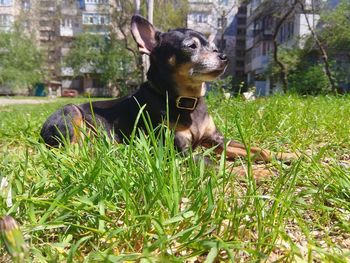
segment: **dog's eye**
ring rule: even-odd
[[[192,49],[196,49],[197,47],[196,43],[193,43],[188,46],[188,47]]]

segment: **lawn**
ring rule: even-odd
[[[163,262],[218,262],[222,261],[255,262],[263,261],[302,262],[350,262],[350,97],[322,96],[318,97],[276,96],[245,102],[238,98],[225,100],[219,95],[208,94],[208,102],[210,111],[220,129],[227,137],[246,142],[247,146],[259,146],[276,151],[295,152],[301,157],[290,165],[274,161],[265,167],[271,172],[271,177],[258,181],[254,179],[254,172],[257,167],[250,159],[226,162],[223,156],[215,159],[211,150],[197,150],[216,160],[216,165],[206,166],[203,161],[196,162],[189,156],[181,156],[174,150],[171,132],[163,128],[162,139],[158,140],[154,133],[147,137],[141,134],[131,138],[130,145],[118,145],[104,136],[86,138],[83,144],[68,145],[51,151],[38,141],[40,128],[47,116],[60,106],[77,100],[59,100],[54,103],[40,105],[0,106],[0,181],[7,181],[0,191],[0,215],[11,215],[19,222],[29,248],[31,262],[116,262],[120,261]],[[10,258],[0,243],[0,263]],[[243,167],[247,172],[237,175],[235,167]]]

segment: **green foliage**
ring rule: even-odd
[[[210,83],[211,90],[214,92],[221,91],[226,91],[226,92],[231,90],[232,86],[232,76],[228,76],[228,77],[215,80],[214,82]]]
[[[337,7],[333,10],[328,10],[323,13],[321,17],[321,21],[323,25],[320,31],[320,35],[322,40],[328,48],[333,49],[347,50],[347,52],[350,52],[350,2],[347,0],[342,0]]]
[[[311,95],[326,94],[331,92],[330,82],[325,73],[323,63],[319,59],[315,59],[314,51],[309,51],[308,49],[288,48],[282,48],[279,49],[279,57],[282,62],[285,65],[286,69],[289,87],[289,91],[304,95]],[[335,63],[330,63],[335,74],[337,82],[345,82],[347,75],[343,67],[336,68],[337,64]],[[276,80],[279,79],[280,68],[272,61],[270,64],[266,74]]]
[[[324,69],[322,65],[311,65],[293,73],[289,75],[289,79],[290,91],[305,95],[305,94],[310,95],[325,94],[330,92],[331,90],[328,78],[327,77],[324,72]]]
[[[32,36],[30,36],[19,27],[15,26],[10,32],[0,31],[0,84],[8,87],[14,90],[18,89],[29,88],[36,83],[42,81],[44,76],[43,63],[43,55],[35,44],[35,42]]]
[[[298,48],[288,48],[281,46],[278,50],[278,56],[281,62],[285,65],[287,74],[296,70],[299,66],[305,55],[304,51]],[[278,79],[278,75],[280,70],[280,67],[279,67],[271,60],[268,70],[266,74],[272,76],[276,79]]]
[[[187,0],[154,0],[154,10],[153,15],[154,19],[154,24],[159,30],[163,31],[167,31],[170,29],[186,27],[188,10],[189,5]],[[141,15],[147,18],[147,11],[148,7],[146,1],[142,1],[141,8]],[[132,9],[133,13],[135,9]]]
[[[122,42],[114,37],[113,35],[108,37],[99,35],[85,33],[78,36],[68,54],[65,60],[65,64],[74,70],[75,75],[83,75],[91,73],[96,73],[101,75],[101,78],[104,82],[106,86],[116,86],[121,90],[125,90],[127,81],[130,79],[135,79],[139,73],[136,67],[133,63],[131,55],[124,47]]]
[[[74,70],[75,75],[80,75],[86,72],[89,73],[99,73],[99,66],[103,63],[104,59],[104,53],[106,44],[106,40],[102,36],[94,34],[85,33],[80,35],[74,40],[73,45],[68,54],[65,60],[66,65],[70,67]]]
[[[164,31],[168,31],[170,29],[186,27],[186,23],[188,10],[188,0],[155,0],[154,3],[155,6],[154,11],[154,24],[160,29]]]
[[[349,83],[350,61],[350,2],[347,0],[342,0],[335,9],[323,10],[316,32],[318,38],[325,49],[328,57],[328,61],[332,64],[330,69],[337,85]],[[306,44],[304,49],[292,48],[288,49],[281,47],[278,54],[280,59],[286,68],[287,77],[289,82],[289,89],[302,94],[318,94],[331,92],[325,71],[321,65],[315,65],[315,61],[322,61],[316,46],[314,36],[309,36],[306,40]],[[272,62],[266,74],[277,80],[279,79],[280,68]]]
[[[102,74],[102,79],[106,82],[118,87],[121,92],[124,93],[128,91],[129,86],[137,84],[137,80],[141,73],[137,67],[131,53],[124,48],[122,41],[112,37],[112,39],[107,40],[104,52],[104,59],[101,66]]]

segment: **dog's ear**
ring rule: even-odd
[[[134,15],[131,20],[131,32],[134,39],[138,45],[139,51],[142,53],[147,54],[149,55],[157,44],[156,36],[156,32],[157,32],[153,25],[147,20],[141,16],[137,15]]]

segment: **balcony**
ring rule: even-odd
[[[39,40],[42,41],[50,41],[51,40],[50,36],[39,36]]]
[[[73,37],[74,35],[74,31],[73,27],[66,27],[60,26],[60,36],[69,37]]]
[[[51,26],[40,26],[39,31],[46,32],[54,32],[55,31],[53,27]]]
[[[264,56],[259,56],[254,58],[251,63],[251,68],[254,72],[255,71],[259,69],[266,69],[268,66],[270,61],[270,57],[266,55]]]

